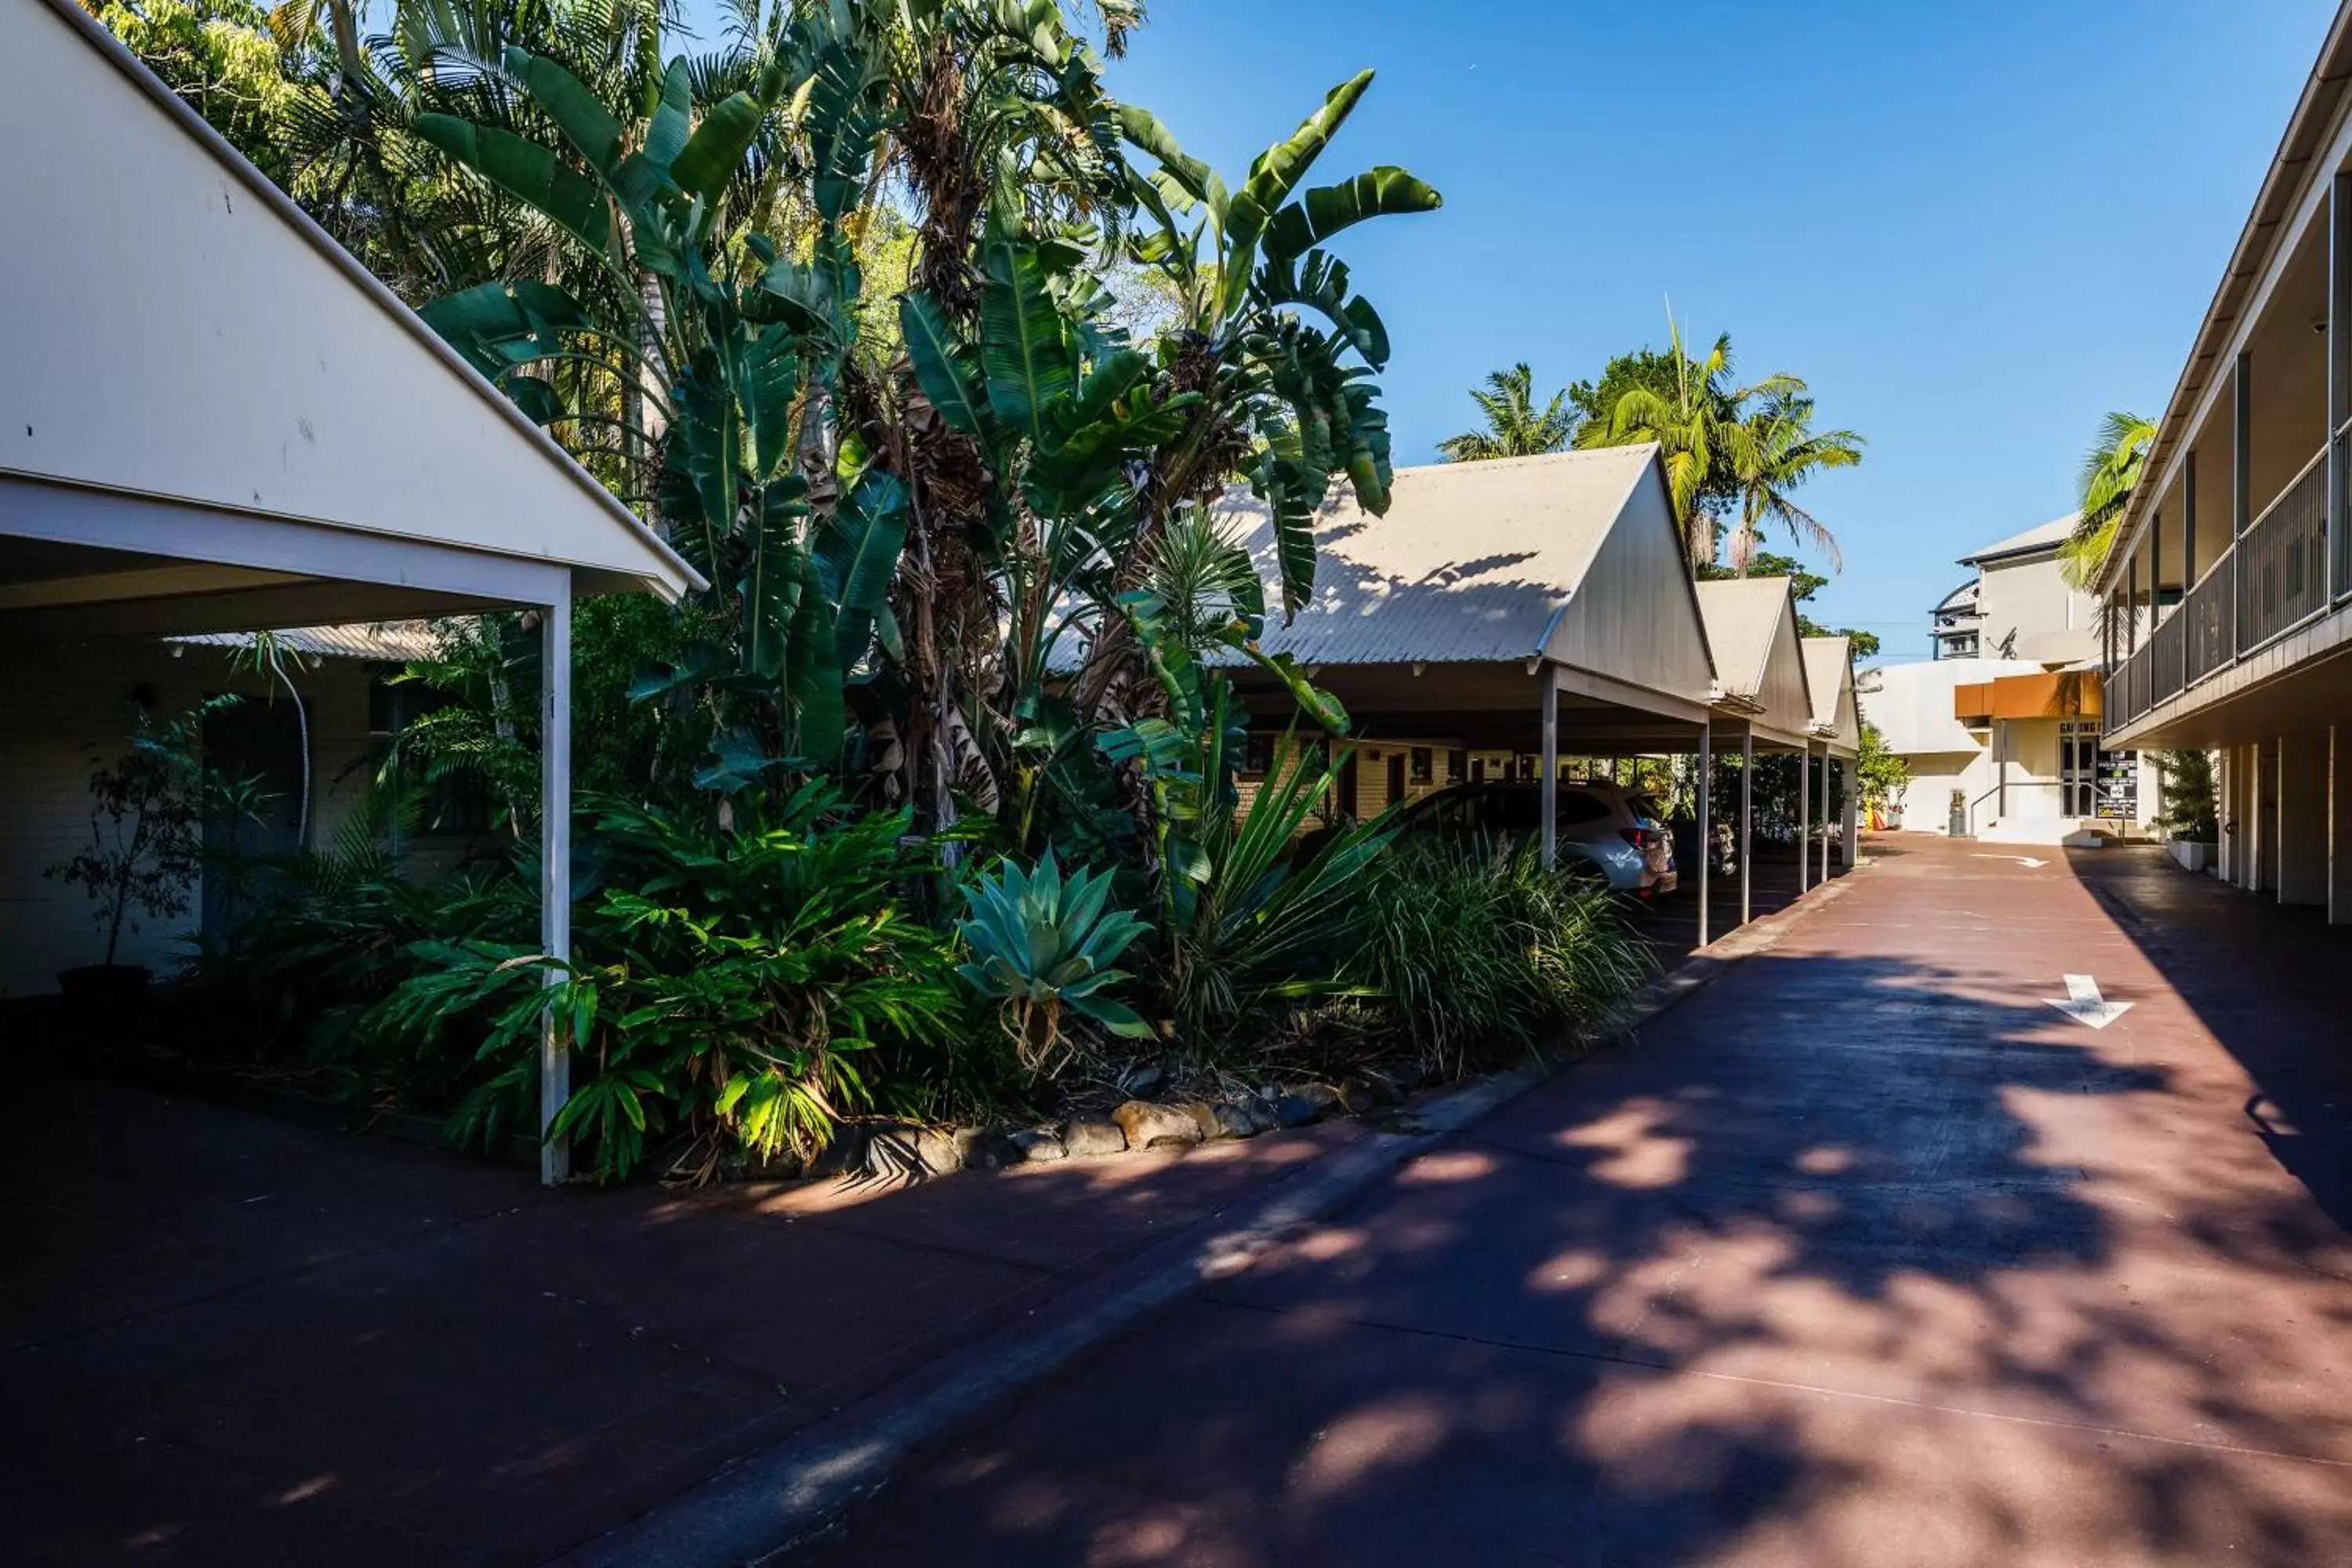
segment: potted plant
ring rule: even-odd
[[[2210,754],[2194,750],[2158,753],[2160,812],[2154,824],[2166,834],[2168,852],[2184,868],[2193,872],[2204,871],[2217,860],[2219,835],[2217,797]]]
[[[145,1021],[152,973],[144,966],[119,963],[122,938],[140,931],[142,921],[185,914],[202,861],[205,778],[195,754],[202,717],[226,699],[216,699],[168,721],[159,721],[145,707],[133,703],[134,726],[128,752],[95,765],[88,782],[91,801],[89,846],[46,870],[44,875],[82,889],[91,900],[93,920],[104,941],[100,963],[62,971],[57,977],[74,1031],[88,1044],[107,1053],[131,1044]]]

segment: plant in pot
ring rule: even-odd
[[[204,715],[236,699],[218,697],[171,720],[159,721],[146,707],[134,703],[130,750],[94,767],[89,777],[90,837],[85,849],[46,869],[44,875],[83,889],[91,900],[93,920],[104,942],[100,963],[63,971],[58,977],[69,1024],[87,1047],[111,1056],[133,1044],[146,1021],[150,970],[119,962],[123,937],[139,931],[144,920],[176,918],[187,911],[202,863],[207,777],[196,756]]]
[[[2189,871],[2205,871],[2215,860],[2219,837],[2217,791],[2210,753],[2199,750],[2158,752],[2160,812],[2153,824],[2165,833],[2171,857]]]

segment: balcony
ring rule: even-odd
[[[2334,598],[2352,591],[2352,551],[2337,551],[2331,571],[2327,541],[2329,447],[2322,447],[2184,597],[2171,616],[2160,622],[2140,646],[2108,672],[2105,731],[2110,735],[2323,614]],[[2335,437],[2335,445],[2352,454],[2352,421]]]

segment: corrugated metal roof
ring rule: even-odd
[[[289,647],[309,657],[350,658],[399,663],[436,657],[441,642],[429,621],[410,620],[283,629],[276,634]],[[231,647],[251,647],[254,635],[244,633],[207,633],[172,637],[165,640],[189,645]]]
[[[1387,515],[1369,515],[1344,489],[1318,512],[1316,531],[1318,556],[1312,601],[1287,627],[1272,613],[1261,646],[1270,653],[1290,652],[1303,664],[1485,662],[1535,658],[1652,459],[1655,447],[1645,445],[1520,458],[1419,467],[1396,471]],[[1271,525],[1262,504],[1238,491],[1225,505],[1266,584],[1269,605],[1281,603]]]
[[[1851,639],[1843,636],[1805,637],[1801,643],[1814,724],[1835,729],[1839,721],[1842,697],[1851,672]]]
[[[1790,580],[1786,577],[1755,577],[1700,582],[1696,584],[1703,624],[1722,688],[1728,696],[1753,700],[1763,690],[1769,661],[1782,619],[1790,614]]]
[[[2073,531],[2080,518],[2077,512],[2010,536],[1959,558],[1958,564],[1972,565],[1980,561],[2036,548],[2053,546],[2062,542]]]

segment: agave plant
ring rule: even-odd
[[[1069,1048],[1061,1026],[1065,1007],[1117,1036],[1144,1038],[1151,1031],[1135,1011],[1103,993],[1129,975],[1115,966],[1119,956],[1150,928],[1130,913],[1108,905],[1111,873],[1078,871],[1066,880],[1050,848],[1031,874],[1009,858],[966,888],[970,915],[958,928],[974,956],[958,971],[978,994],[1001,1001],[1007,1028],[1025,1068],[1042,1076],[1051,1073]]]

